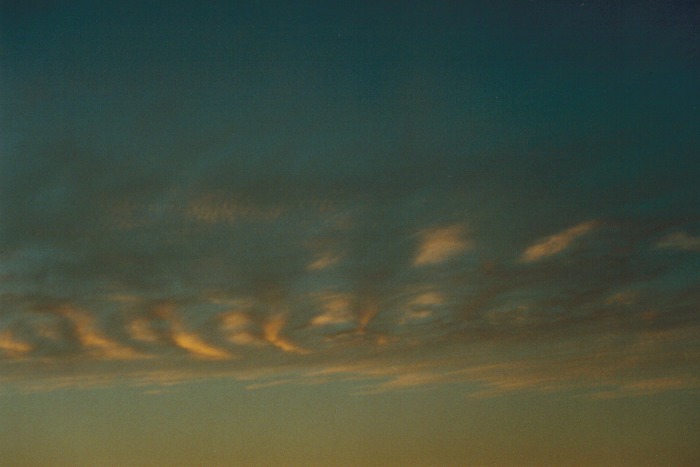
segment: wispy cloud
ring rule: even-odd
[[[526,249],[521,256],[521,261],[526,262],[535,262],[562,252],[568,248],[579,238],[589,233],[599,226],[599,222],[594,220],[579,224],[563,231],[540,240]]]
[[[404,316],[400,321],[401,325],[411,321],[422,320],[433,315],[433,309],[437,306],[441,305],[446,301],[442,294],[432,291],[424,292],[419,294],[409,301],[406,307],[405,306]]]
[[[131,338],[135,340],[151,343],[162,341],[162,336],[151,327],[151,321],[144,317],[139,317],[132,320],[128,325],[128,331]]]
[[[463,384],[465,393],[472,397],[494,397],[509,393],[569,391],[591,398],[634,397],[699,388],[700,381],[689,372],[686,362],[698,361],[697,327],[663,331],[630,331],[624,338],[612,339],[606,335],[580,337],[564,336],[537,342],[534,352],[530,341],[459,344],[455,341],[444,341],[429,347],[389,346],[384,350],[372,345],[372,351],[356,353],[361,349],[355,347],[351,355],[346,346],[340,345],[336,352],[326,349],[324,358],[290,360],[283,364],[274,360],[251,362],[233,358],[205,341],[192,331],[181,329],[172,332],[174,344],[195,356],[197,360],[182,361],[178,367],[163,371],[159,362],[164,356],[140,361],[138,367],[121,364],[115,367],[85,366],[78,376],[64,375],[57,366],[56,371],[25,381],[19,374],[3,371],[0,382],[14,382],[31,390],[71,387],[89,387],[122,384],[154,386],[180,384],[201,379],[230,378],[248,382],[251,389],[283,384],[320,384],[331,381],[350,381],[359,394],[369,394],[446,384]],[[309,352],[280,334],[286,323],[284,315],[276,314],[263,324],[265,340],[288,353],[304,354]],[[13,369],[17,370],[27,346],[16,344],[13,336],[0,335],[1,350],[15,352]],[[249,324],[240,316],[230,314],[232,330]]]
[[[689,235],[685,232],[677,232],[668,235],[659,240],[656,246],[660,248],[682,250],[696,252],[700,252],[700,236],[693,236]]]
[[[308,270],[313,271],[318,271],[323,270],[332,266],[338,263],[341,259],[340,255],[338,255],[331,253],[322,253],[315,258],[307,267]]]
[[[97,326],[95,318],[92,314],[87,311],[68,305],[59,307],[56,311],[58,314],[68,319],[72,324],[77,338],[80,344],[92,354],[101,358],[127,360],[145,357],[141,353],[113,339],[107,337]]]
[[[215,359],[222,360],[232,358],[232,353],[208,343],[196,333],[187,328],[171,306],[165,305],[159,305],[150,316],[139,316],[129,322],[127,328],[130,337],[135,340],[151,344],[162,344],[169,342],[175,346],[186,351],[195,357],[205,359]]]
[[[6,330],[0,333],[0,351],[11,357],[16,357],[30,352],[34,347],[30,344],[18,339],[12,334],[10,330]]]
[[[371,301],[364,306],[360,311],[358,318],[358,324],[357,333],[362,334],[366,332],[367,328],[370,323],[377,315],[380,311],[379,305]]]
[[[172,338],[174,343],[179,347],[189,352],[195,356],[200,358],[211,359],[228,359],[233,357],[229,352],[209,344],[196,334],[197,333],[190,332],[178,326],[175,326],[172,332]]]
[[[281,333],[287,321],[284,313],[279,313],[270,317],[263,325],[264,340],[285,352],[301,354],[307,354],[309,351],[300,347],[288,339],[282,336]]]
[[[320,298],[322,305],[323,313],[315,316],[311,321],[312,326],[323,326],[349,323],[354,321],[351,305],[352,305],[350,297],[348,295],[328,293],[330,294],[323,294]]]
[[[472,247],[472,243],[466,237],[466,228],[462,225],[450,225],[452,226],[438,227],[425,230],[420,233],[420,243],[414,261],[414,265],[419,266],[442,263],[464,252]]]
[[[242,311],[231,311],[222,314],[218,317],[219,325],[221,331],[229,342],[239,345],[259,345],[264,343],[264,339],[259,335],[253,332],[251,328],[256,324],[247,313]]]
[[[169,309],[165,316],[168,320],[170,325],[170,338],[175,345],[187,351],[197,358],[224,360],[232,358],[232,354],[225,350],[214,346],[206,342],[196,333],[187,329],[178,316]]]
[[[184,210],[187,217],[194,220],[209,224],[226,223],[231,223],[240,219],[250,219],[272,221],[281,215],[283,211],[281,208],[264,208],[244,203],[238,202],[220,193],[211,193],[199,196],[189,202]]]

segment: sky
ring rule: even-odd
[[[0,5],[0,464],[17,466],[162,465],[697,465],[700,461],[700,137],[700,9],[695,1],[548,1],[264,2],[1,0]]]

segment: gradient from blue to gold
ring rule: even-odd
[[[322,4],[155,2],[5,2],[0,9],[0,463],[15,465],[471,465],[475,464],[694,465],[700,458],[696,442],[700,378],[700,244],[699,189],[700,9],[692,2],[434,2]]]

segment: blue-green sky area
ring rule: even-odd
[[[247,2],[1,0],[0,5],[0,465],[697,465],[700,461],[700,62],[700,6],[693,1]]]

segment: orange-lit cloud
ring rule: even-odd
[[[417,296],[410,301],[410,304],[414,306],[428,306],[439,305],[444,302],[444,297],[440,294],[436,292],[425,292]]]
[[[466,231],[463,225],[451,225],[453,226],[442,227],[425,230],[420,235],[420,244],[414,260],[414,265],[419,266],[433,264],[442,263],[462,253],[473,246],[471,242],[465,238]]]
[[[187,329],[170,305],[160,305],[153,312],[153,318],[139,317],[131,321],[128,326],[129,336],[133,339],[153,344],[169,342],[198,358],[219,360],[232,358],[231,354],[227,351],[212,345],[203,340],[198,334]],[[161,321],[161,326],[158,330],[154,329],[154,319]]]
[[[286,352],[302,354],[310,353],[309,351],[298,346],[291,341],[281,336],[281,332],[286,323],[286,318],[283,313],[279,313],[269,318],[263,325],[263,334],[265,341]]]
[[[465,347],[448,346],[448,352],[431,353],[431,349],[412,347],[382,349],[374,346],[372,353],[348,360],[342,353],[308,364],[302,359],[287,363],[238,368],[228,353],[209,344],[197,335],[177,327],[172,333],[172,341],[179,347],[204,360],[227,361],[226,366],[211,367],[192,361],[172,370],[164,371],[158,367],[158,359],[145,360],[137,367],[119,366],[126,373],[94,372],[79,376],[56,375],[40,385],[45,390],[61,387],[89,387],[113,384],[128,377],[129,384],[158,386],[178,384],[199,379],[226,377],[248,382],[251,389],[283,384],[319,384],[331,381],[360,381],[359,394],[371,394],[420,386],[465,383],[465,393],[473,397],[491,397],[509,393],[530,392],[576,391],[578,395],[595,398],[634,397],[700,387],[700,380],[677,363],[697,361],[697,328],[635,333],[625,339],[624,345],[605,336],[587,337],[584,345],[579,338],[562,338],[549,343],[539,344],[534,355],[530,343],[501,345],[497,351],[488,345],[472,345]],[[277,314],[264,323],[264,340],[286,352],[302,354],[309,352],[280,335],[286,323],[285,315]],[[231,329],[240,329],[248,323],[239,315],[230,314]],[[3,343],[11,342],[4,333],[0,338]],[[0,374],[0,381],[7,381],[7,375]],[[594,349],[582,353],[581,348]]]
[[[442,294],[433,291],[421,293],[410,300],[407,305],[404,315],[400,322],[402,324],[415,320],[421,320],[430,317],[433,313],[433,307],[443,304],[445,300]]]
[[[222,349],[213,346],[202,339],[195,333],[186,330],[176,325],[172,331],[172,340],[177,346],[189,352],[197,357],[207,359],[215,359],[219,360],[232,358],[232,355],[228,352]]]
[[[596,220],[582,223],[558,233],[545,238],[532,245],[525,250],[521,257],[521,261],[526,262],[534,262],[557,254],[569,248],[575,240],[592,231],[600,224]]]
[[[379,312],[379,308],[375,303],[370,303],[370,304],[361,309],[358,319],[358,324],[357,333],[361,334],[365,333],[368,325]]]
[[[310,271],[317,271],[325,269],[330,267],[336,264],[340,261],[340,256],[330,253],[324,253],[317,256],[315,260],[308,265],[307,268]]]
[[[76,336],[80,344],[92,354],[101,358],[123,360],[127,360],[144,357],[143,355],[131,348],[105,336],[97,327],[95,318],[89,313],[83,310],[70,306],[64,306],[57,310],[60,315],[68,319],[73,325]]]
[[[219,315],[220,329],[224,334],[229,342],[239,345],[251,345],[264,343],[261,337],[253,333],[250,329],[254,323],[248,314],[242,311],[232,311]]]
[[[162,338],[152,328],[149,320],[145,318],[138,318],[131,321],[128,325],[128,329],[130,337],[136,340],[152,343],[158,342]]]
[[[666,236],[657,242],[657,247],[661,248],[700,252],[700,236],[691,236],[684,232],[677,232]]]
[[[340,294],[326,294],[321,297],[322,302],[323,312],[312,319],[311,324],[315,326],[322,326],[349,323],[354,320],[351,309],[351,302],[350,297]]]
[[[222,313],[219,317],[222,329],[228,331],[236,331],[246,327],[250,325],[252,321],[248,314],[244,312],[240,311],[231,311],[233,312]]]
[[[186,329],[183,323],[175,313],[172,308],[173,307],[165,306],[156,311],[158,314],[169,323],[170,329],[170,338],[173,343],[180,348],[187,351],[197,358],[220,360],[230,359],[233,356],[227,351],[214,346],[204,341],[200,336],[193,332]]]
[[[28,343],[18,339],[7,329],[0,334],[0,352],[1,352],[11,357],[16,357],[27,353],[33,350],[33,346]]]

